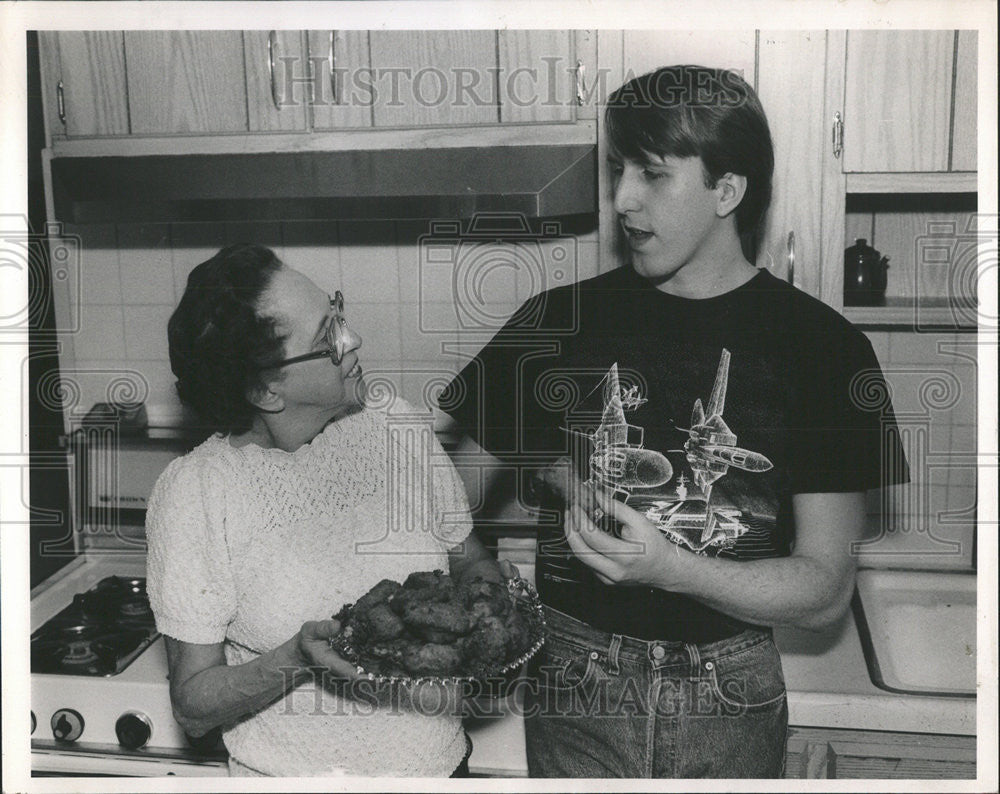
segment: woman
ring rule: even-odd
[[[440,689],[422,705],[408,698],[392,710],[375,705],[371,690],[360,694],[352,666],[330,649],[328,641],[340,628],[329,616],[385,578],[401,581],[412,571],[450,567],[453,577],[480,575],[500,581],[498,566],[473,536],[463,489],[429,427],[406,422],[407,406],[399,401],[384,409],[368,409],[358,352],[362,339],[346,324],[340,292],[333,299],[302,274],[283,265],[268,248],[234,244],[195,268],[169,325],[170,358],[180,397],[217,432],[195,450],[170,464],[157,483],[148,507],[148,590],[159,630],[165,635],[174,712],[183,729],[197,737],[221,725],[233,775],[350,775],[447,776],[466,762],[467,742],[459,716],[443,708]]]

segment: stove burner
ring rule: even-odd
[[[85,640],[78,642],[72,642],[67,646],[65,655],[60,662],[63,664],[75,665],[80,664],[90,664],[98,660],[98,655],[91,644]]]
[[[47,622],[33,635],[31,643],[32,672],[78,675],[111,676],[120,672],[158,637],[145,589],[145,580],[108,577],[84,593],[76,594],[71,604]]]

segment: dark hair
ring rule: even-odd
[[[735,214],[743,254],[750,262],[754,261],[771,197],[774,160],[772,140],[764,111],[754,90],[736,72],[693,65],[675,65],[661,68],[630,80],[617,89],[608,100],[604,118],[610,146],[624,157],[641,162],[648,160],[650,156],[700,157],[704,165],[707,187],[713,187],[722,175],[732,173],[747,177],[747,190]]]
[[[196,410],[209,427],[215,431],[239,434],[250,429],[256,409],[247,399],[248,394],[264,386],[260,371],[282,360],[284,340],[277,334],[274,318],[262,317],[257,311],[259,302],[282,263],[270,249],[258,245],[236,244],[223,249],[191,271],[184,294],[168,323],[169,354],[172,371],[177,378],[176,388],[181,401]]]

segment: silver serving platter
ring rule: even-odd
[[[530,582],[520,577],[505,580],[508,590],[514,599],[516,608],[526,610],[531,628],[532,644],[525,653],[509,661],[486,676],[423,676],[419,677],[382,675],[367,671],[357,663],[359,654],[344,637],[338,635],[330,639],[331,645],[341,656],[354,665],[359,676],[376,683],[415,685],[425,683],[452,684],[468,684],[489,681],[517,671],[538,652],[544,643],[546,626],[543,609],[536,590]]]

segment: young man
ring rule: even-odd
[[[535,579],[549,622],[549,639],[533,663],[526,722],[529,771],[532,776],[599,777],[779,777],[782,773],[787,716],[784,680],[769,628],[778,624],[817,629],[832,625],[845,613],[853,590],[855,564],[849,547],[864,532],[865,490],[908,478],[890,406],[878,364],[867,339],[832,309],[751,264],[770,197],[773,154],[766,118],[754,92],[737,74],[677,65],[634,79],[611,95],[605,117],[617,213],[632,265],[533,298],[462,372],[440,400],[470,435],[462,450],[481,448],[508,466],[542,469],[556,459],[569,457],[594,494],[584,499],[549,465],[543,518],[570,504],[563,515],[540,525]],[[903,461],[883,472],[882,460]]]

